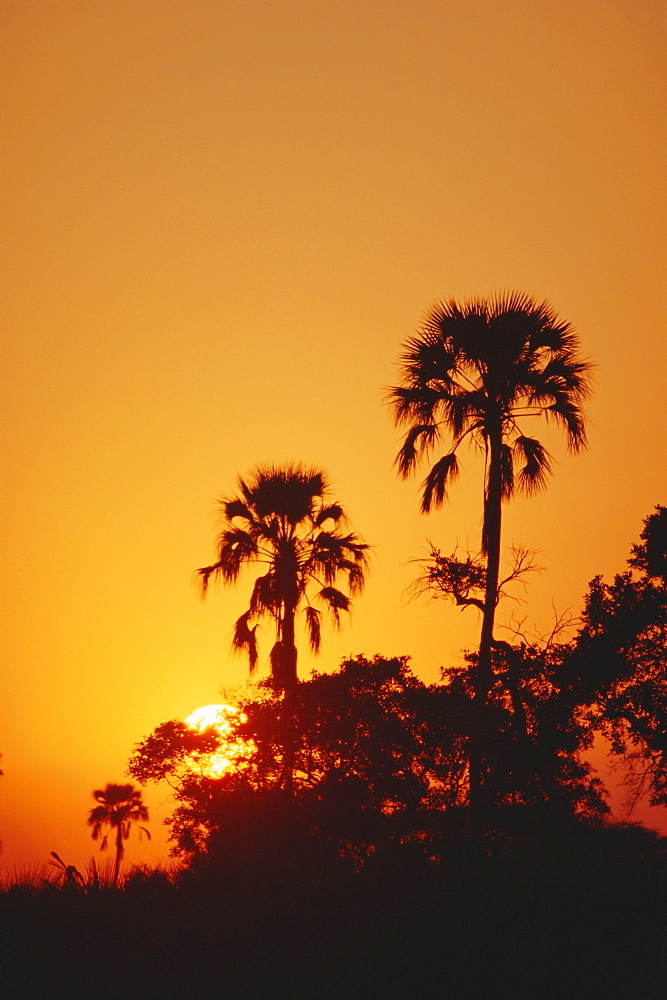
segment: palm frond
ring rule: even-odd
[[[515,461],[524,463],[519,473],[519,484],[522,491],[528,495],[538,492],[546,486],[548,476],[551,470],[551,458],[547,450],[537,439],[520,435],[515,439],[513,447]]]
[[[456,455],[452,452],[441,459],[433,466],[423,483],[423,493],[421,507],[422,513],[429,513],[433,506],[437,508],[441,507],[447,494],[447,486],[459,475],[459,465]]]
[[[313,540],[310,554],[306,562],[312,573],[323,573],[326,584],[333,584],[339,573],[349,573],[352,566],[357,567],[353,572],[355,583],[363,585],[363,576],[367,561],[366,554],[368,547],[354,532],[346,535],[339,535],[322,531]]]
[[[553,403],[546,408],[545,412],[548,417],[552,418],[566,430],[567,436],[567,446],[570,451],[577,453],[586,447],[587,439],[584,417],[580,407],[564,393],[558,393]]]
[[[248,504],[237,498],[233,498],[229,500],[222,500],[221,504],[225,517],[229,522],[238,517],[250,522],[254,521],[252,509]]]
[[[591,395],[590,375],[594,366],[588,361],[578,361],[565,354],[557,354],[549,360],[542,370],[535,376],[535,395],[540,398],[550,395],[550,390],[555,389],[567,394],[578,401],[583,401]]]
[[[313,538],[309,553],[304,563],[315,573],[319,572],[324,574],[325,578],[335,577],[347,553],[340,536],[327,531],[321,531]]]
[[[207,594],[211,578],[217,575],[218,569],[218,564],[214,564],[210,566],[197,569],[194,574],[196,582],[198,586],[200,596],[203,601]]]
[[[249,605],[249,616],[252,617],[260,616],[268,612],[274,612],[279,604],[280,598],[276,584],[276,577],[274,572],[270,572],[257,578],[254,584]]]
[[[409,429],[395,461],[400,477],[407,478],[424,454],[429,452],[439,438],[439,428],[435,423],[428,424],[417,424]]]
[[[488,400],[486,392],[482,389],[475,388],[455,395],[447,399],[443,406],[445,421],[453,436],[458,439],[467,433],[478,428],[483,428],[488,408]]]
[[[332,520],[336,523],[346,518],[342,507],[339,504],[335,503],[322,507],[315,519],[315,525],[318,527],[328,520]]]
[[[237,487],[247,506],[252,509],[253,505],[253,490],[252,483],[247,482],[242,476],[237,476]]]
[[[460,303],[454,298],[434,304],[423,320],[420,337],[427,342],[438,342],[442,344],[445,352],[448,357],[450,370],[460,362],[461,356],[461,344],[467,333],[475,324],[470,320],[477,315],[481,315],[474,302],[466,303]]]
[[[415,388],[432,383],[446,390],[452,383],[452,374],[457,358],[456,350],[453,346],[451,340],[437,325],[435,329],[424,329],[422,335],[408,339],[405,344],[401,357],[404,373]]]
[[[200,595],[202,599],[206,597],[211,580],[219,577],[226,582],[234,582],[238,579],[243,563],[254,561],[257,557],[258,553],[257,543],[249,533],[240,528],[223,531],[219,539],[219,557],[217,562],[208,566],[200,568],[194,573],[199,585]]]
[[[410,385],[395,387],[388,390],[385,397],[387,403],[393,411],[394,422],[398,426],[413,420],[417,420],[421,423],[428,423],[433,421],[436,408],[440,405],[442,394],[440,390],[427,384]],[[406,374],[406,381],[417,381],[414,375]]]
[[[350,611],[351,602],[348,597],[335,587],[328,586],[322,588],[318,595],[319,599],[324,603],[331,614],[337,626],[340,626],[340,611]]]
[[[253,673],[258,660],[258,651],[256,637],[257,624],[250,629],[249,622],[252,614],[248,611],[239,617],[235,623],[232,640],[232,650],[240,652],[245,652],[248,657],[250,672]]]
[[[315,653],[319,653],[321,642],[321,616],[319,611],[310,605],[305,608],[305,613],[309,639],[309,643],[311,650]]]
[[[490,373],[496,377],[506,378],[510,383],[515,380],[516,372],[522,369],[531,353],[531,345],[541,326],[541,319],[528,305],[522,310],[519,301],[509,300],[504,308],[493,308],[489,317],[489,340],[486,357]]]
[[[324,530],[317,534],[312,542],[313,554],[319,557],[329,556],[337,559],[344,558],[346,554],[355,556],[363,554],[370,546],[363,542],[355,532],[350,532],[346,534],[339,534]]]
[[[362,564],[350,564],[345,567],[347,578],[348,587],[351,595],[355,596],[361,593],[365,584],[365,571],[366,561]]]
[[[493,296],[486,300],[486,308],[491,321],[499,333],[502,329],[512,341],[515,335],[507,329],[506,322],[513,324],[523,342],[521,353],[524,357],[534,355],[544,349],[550,352],[556,352],[571,342],[566,338],[573,332],[569,323],[560,320],[554,308],[546,301],[538,301],[524,293],[513,291],[504,291]]]
[[[425,328],[426,335],[436,328],[452,359],[451,367],[459,372],[462,366],[471,365],[472,369],[478,371],[483,367],[484,350],[488,342],[488,319],[485,301],[473,299],[461,304],[454,300],[441,303],[433,309]]]
[[[256,558],[258,550],[257,542],[254,534],[240,528],[231,528],[221,533],[219,541],[219,555],[218,564],[220,568],[220,573],[225,581],[231,582],[235,581],[244,562],[249,562]]]

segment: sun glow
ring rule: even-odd
[[[245,718],[238,708],[221,704],[213,704],[199,708],[185,719],[185,723],[191,728],[200,732],[213,727],[221,738],[222,746],[217,752],[194,758],[193,763],[203,776],[211,778],[221,777],[225,772],[235,769],[239,760],[255,747],[251,741],[244,741],[230,736],[234,720],[245,721]]]

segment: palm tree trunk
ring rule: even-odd
[[[296,692],[298,683],[297,668],[297,650],[295,642],[295,607],[287,606],[285,610],[281,630],[284,657],[282,682],[284,695],[283,700],[283,715],[285,726],[284,766],[283,771],[285,788],[291,798],[294,792],[295,748],[295,734],[294,729]]]
[[[491,656],[496,608],[497,604],[500,561],[502,513],[502,486],[501,463],[502,434],[500,421],[489,435],[490,459],[484,507],[483,536],[483,549],[487,556],[484,608],[474,689],[474,730],[471,736],[470,769],[470,804],[474,822],[479,828],[483,823],[488,805],[488,796],[484,787],[483,773],[487,756],[487,741],[486,708],[492,683]]]
[[[119,878],[120,866],[123,854],[123,825],[121,820],[117,825],[116,846],[116,850],[113,877],[113,885],[116,886]]]
[[[281,631],[284,654],[283,668],[284,672],[282,680],[285,692],[295,692],[298,681],[297,674],[297,650],[295,642],[295,607],[286,606],[284,614]]]

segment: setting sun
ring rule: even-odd
[[[197,709],[185,719],[186,725],[200,732],[213,727],[224,742],[222,748],[216,752],[192,762],[205,777],[216,778],[236,766],[237,761],[253,748],[251,743],[230,737],[232,722],[236,719],[243,721],[244,718],[237,708],[222,704],[211,704]]]

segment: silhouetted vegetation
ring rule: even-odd
[[[343,508],[329,497],[325,474],[302,466],[260,467],[221,503],[223,522],[215,563],[198,571],[204,594],[212,578],[235,583],[245,565],[264,566],[234,631],[233,647],[247,653],[252,671],[258,661],[257,622],[268,617],[276,627],[269,674],[229,717],[225,736],[213,726],[201,731],[178,719],[162,723],[133,749],[128,772],[140,784],[168,780],[175,796],[170,828],[174,867],[120,869],[130,827],[149,818],[141,793],[133,784],[106,784],[87,820],[97,840],[107,827],[116,837],[113,863],[80,871],[52,851],[49,864],[9,880],[0,895],[6,951],[6,996],[13,998],[201,998],[263,1000],[367,1000],[371,998],[650,998],[664,995],[667,839],[635,825],[609,822],[605,788],[589,762],[594,739],[602,733],[626,769],[631,794],[667,803],[667,507],[649,516],[625,571],[609,584],[594,578],[575,635],[557,630],[543,641],[499,641],[493,623],[502,590],[533,568],[532,555],[518,548],[504,580],[500,572],[501,510],[517,486],[531,492],[543,486],[551,463],[543,444],[520,431],[523,416],[546,415],[564,428],[573,451],[586,443],[581,405],[587,394],[589,365],[577,359],[577,338],[547,305],[514,295],[459,306],[452,301],[434,309],[420,334],[405,345],[403,385],[391,391],[396,420],[410,426],[397,462],[405,476],[447,435],[453,443],[424,480],[423,511],[439,506],[458,471],[457,448],[469,436],[486,454],[481,554],[449,557],[433,545],[415,587],[481,613],[480,647],[430,685],[414,676],[407,656],[347,657],[337,670],[297,679],[296,620],[302,611],[310,647],[319,650],[323,610],[337,623],[364,584],[368,546],[347,529]],[[230,768],[213,778],[206,759],[233,743]]]
[[[425,865],[404,858],[401,865],[383,858],[359,871],[305,852],[282,815],[266,813],[253,843],[257,867],[243,864],[238,874],[234,856],[216,867],[196,865],[175,875],[144,870],[129,876],[122,888],[88,885],[77,888],[13,886],[0,894],[3,929],[3,994],[15,1000],[72,1000],[114,1000],[118,997],[236,1000],[405,998],[537,997],[546,1000],[580,996],[600,1000],[653,999],[664,995],[664,904],[665,842],[642,828],[573,822],[527,824],[513,814],[483,857],[467,852],[465,838],[452,831],[448,855],[439,864]]]
[[[297,653],[295,630],[297,612],[303,611],[311,649],[316,653],[320,650],[322,612],[316,605],[326,610],[336,625],[340,624],[341,613],[350,610],[350,598],[335,586],[339,577],[345,578],[351,595],[358,594],[363,589],[367,547],[355,533],[342,531],[347,521],[342,506],[330,497],[326,476],[322,471],[298,466],[257,468],[248,480],[238,477],[238,496],[222,499],[220,505],[225,524],[218,540],[218,557],[216,563],[198,570],[203,596],[207,592],[209,580],[218,578],[228,584],[236,582],[244,565],[264,566],[267,571],[256,579],[247,610],[234,625],[233,649],[247,652],[251,673],[259,660],[254,622],[266,616],[274,620],[276,631],[276,640],[270,655],[272,681],[278,690],[292,691],[297,682]]]
[[[78,870],[53,853],[53,867],[16,878],[0,894],[5,949],[4,978],[11,998],[116,998],[120,992],[150,998],[394,998],[587,997],[607,1000],[664,995],[667,840],[640,827],[605,821],[604,789],[585,758],[596,731],[611,735],[616,753],[636,769],[641,761],[656,802],[664,793],[664,687],[666,586],[647,550],[657,510],[649,519],[631,558],[633,569],[609,583],[592,581],[581,626],[573,640],[493,644],[487,716],[494,728],[483,763],[490,808],[481,846],[469,823],[469,755],[474,713],[475,655],[463,667],[444,671],[441,684],[426,685],[413,674],[406,657],[348,658],[335,673],[315,673],[295,689],[289,737],[294,779],[288,791],[284,782],[285,736],[284,694],[268,681],[242,707],[230,736],[246,749],[232,770],[214,779],[195,763],[219,749],[221,736],[213,728],[200,732],[176,720],[162,724],[134,749],[129,771],[141,783],[169,777],[177,795],[170,828],[180,865],[170,871],[136,867],[119,876],[114,868]]]
[[[600,729],[610,741],[614,752],[623,763],[631,803],[648,791],[652,804],[667,804],[667,582],[665,570],[667,565],[667,508],[659,507],[646,520],[640,544],[634,545],[629,563],[635,569],[616,575],[611,585],[596,577],[590,584],[583,617],[583,626],[573,649],[571,669],[590,706],[590,725]]]
[[[117,882],[124,853],[124,841],[129,837],[133,823],[147,822],[149,818],[148,811],[142,800],[141,792],[130,784],[107,783],[106,788],[93,791],[93,797],[99,804],[90,811],[87,822],[92,828],[92,840],[101,839],[100,850],[105,851],[108,845],[108,835],[102,833],[106,826],[110,831],[115,832],[115,854],[113,882]],[[139,826],[140,836],[143,832],[150,840],[150,833],[146,827]]]
[[[551,306],[515,292],[490,299],[475,299],[461,304],[451,299],[432,308],[419,334],[405,343],[401,370],[402,384],[390,390],[389,398],[397,424],[409,427],[396,461],[400,475],[409,476],[421,461],[445,440],[449,442],[447,453],[434,464],[423,483],[422,512],[441,506],[459,470],[458,450],[466,439],[479,447],[485,456],[483,525],[480,550],[483,557],[483,598],[474,599],[483,614],[479,650],[473,680],[477,721],[470,757],[470,804],[480,813],[489,802],[484,777],[491,723],[486,708],[493,681],[492,656],[495,614],[499,595],[502,506],[519,489],[530,495],[545,486],[552,459],[542,442],[521,432],[525,418],[544,416],[565,429],[569,449],[576,452],[586,445],[586,435],[581,405],[589,393],[589,364],[578,358],[578,338],[569,323],[560,320]]]

